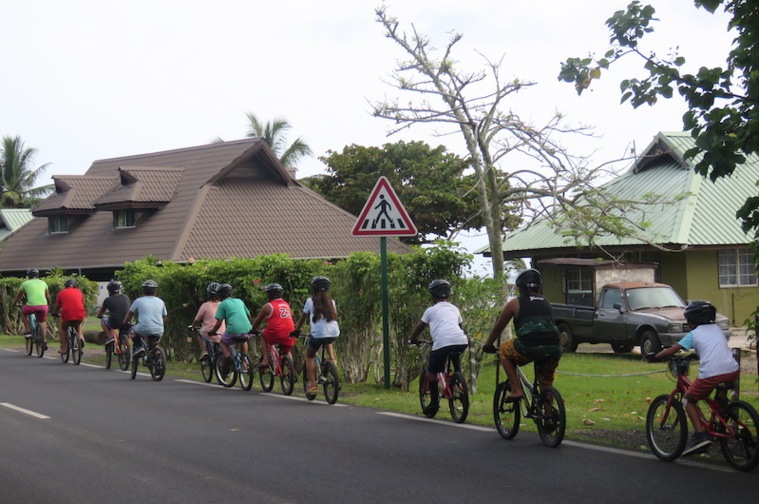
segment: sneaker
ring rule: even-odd
[[[135,358],[143,356],[145,354],[145,350],[144,347],[140,346],[142,347],[135,348],[133,354],[133,358]]]
[[[681,456],[688,456],[692,455],[699,454],[706,452],[711,444],[710,440],[705,432],[699,433],[694,433],[691,439],[690,443],[683,452]]]
[[[107,345],[111,344],[115,342],[115,339],[113,338],[109,338],[105,343],[105,345]]]
[[[207,351],[203,351],[200,356],[199,359],[201,361],[206,361],[210,359],[210,357]]]
[[[31,338],[32,335],[31,332],[26,332],[22,335],[27,339]]]

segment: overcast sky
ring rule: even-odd
[[[246,112],[252,112],[265,121],[280,117],[292,124],[292,137],[301,136],[317,155],[300,163],[298,177],[324,172],[324,166],[316,157],[351,144],[367,146],[417,138],[464,155],[463,145],[457,135],[437,137],[432,130],[417,128],[398,137],[386,137],[389,122],[371,116],[369,102],[399,95],[383,81],[403,54],[384,34],[373,13],[380,0],[214,0],[131,0],[125,3],[102,0],[0,0],[0,136],[21,136],[27,146],[39,149],[35,164],[52,163],[39,183],[49,183],[53,174],[83,174],[94,160],[207,144],[218,137],[228,140],[244,138],[247,129]],[[496,61],[503,56],[502,75],[537,82],[507,104],[514,111],[540,125],[558,109],[572,122],[593,125],[601,140],[566,142],[577,154],[592,154],[596,164],[623,156],[633,141],[640,153],[658,131],[680,131],[683,103],[678,98],[636,110],[619,103],[619,81],[641,65],[636,60],[607,74],[580,98],[571,85],[557,81],[560,63],[568,57],[604,51],[609,37],[604,21],[630,1],[620,0],[393,0],[385,3],[406,31],[412,23],[439,48],[444,47],[451,30],[465,35],[453,57],[466,69],[484,69],[483,54]],[[692,0],[652,0],[661,21],[645,46],[662,54],[676,46],[689,63],[685,70],[694,71],[699,65],[723,66],[732,38],[726,31],[727,17],[694,9]],[[482,238],[466,240],[470,248],[487,242]]]

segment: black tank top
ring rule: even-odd
[[[545,345],[559,345],[559,334],[558,329],[553,318],[552,311],[550,304],[542,295],[532,294],[518,297],[519,307],[519,313],[514,320],[517,336],[522,343],[530,346]]]

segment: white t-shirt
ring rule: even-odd
[[[739,365],[733,356],[724,334],[717,324],[707,324],[696,327],[677,343],[687,350],[694,349],[699,356],[700,364],[698,378],[702,379],[734,372],[739,370]]]
[[[421,319],[424,323],[428,325],[433,342],[432,350],[436,350],[443,347],[454,345],[467,344],[468,340],[466,335],[459,324],[463,322],[459,309],[454,305],[446,301],[440,301],[426,309]]]
[[[312,298],[308,298],[303,308],[303,312],[310,315],[311,336],[316,339],[327,338],[335,338],[339,336],[340,332],[338,322],[335,320],[327,322],[327,320],[323,317],[316,321],[314,321],[314,304]],[[334,306],[335,304],[334,300],[332,300]]]

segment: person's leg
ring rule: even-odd
[[[63,354],[68,352],[68,344],[66,336],[66,323],[60,318],[59,330],[60,348],[59,352]]]
[[[308,388],[309,392],[316,389],[316,383],[315,370],[314,357],[317,351],[309,345],[306,351],[306,367],[308,375],[309,381],[309,386]]]
[[[260,340],[262,348],[262,358],[261,367],[268,367],[270,362],[270,344],[262,334]]]
[[[101,319],[100,321],[101,327],[106,336],[106,344],[112,340],[114,340],[114,331],[108,326],[107,321],[106,319]],[[116,347],[119,345],[115,345]]]
[[[85,345],[85,341],[83,333],[83,325],[84,319],[80,320],[76,324],[76,328],[78,336],[80,343],[80,348],[83,348]]]
[[[326,349],[328,356],[329,360],[333,361],[337,366],[337,360],[335,356],[334,351],[333,344],[331,343],[327,343],[326,345]]]
[[[200,360],[203,360],[204,358],[208,358],[208,354],[205,343],[203,339],[201,332],[203,330],[199,330],[196,334],[196,341],[197,341],[200,352]]]

